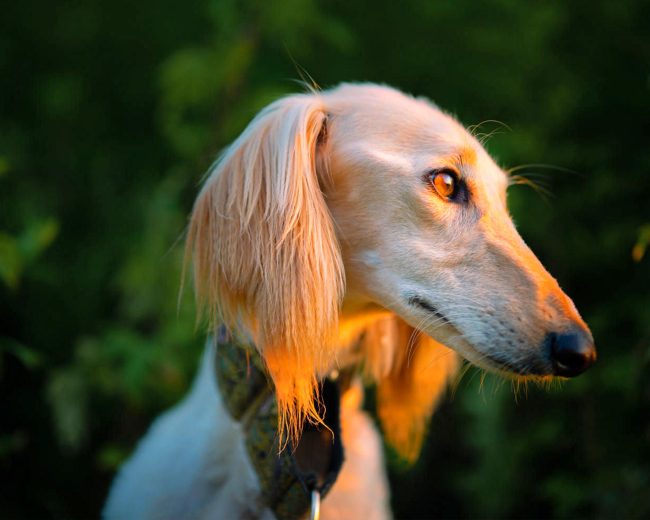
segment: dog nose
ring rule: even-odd
[[[581,330],[576,330],[566,333],[550,333],[547,339],[550,344],[550,354],[555,375],[570,377],[576,376],[588,369],[596,361],[596,352],[593,340],[589,332]]]

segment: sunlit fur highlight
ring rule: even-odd
[[[297,440],[303,420],[321,421],[314,398],[317,394],[317,379],[323,376],[335,354],[338,311],[344,288],[344,272],[331,218],[319,187],[315,163],[317,144],[326,116],[318,97],[313,95],[294,95],[274,103],[262,111],[216,163],[196,201],[190,223],[187,247],[194,260],[194,281],[198,304],[213,327],[223,323],[242,337],[253,340],[266,364],[277,394],[281,436],[286,432],[291,440]]]
[[[429,337],[421,333],[395,316],[377,322],[366,330],[362,346],[364,354],[366,373],[377,382],[377,411],[386,439],[407,462],[414,462],[419,454],[430,418],[449,381],[457,371],[459,361],[456,353]]]

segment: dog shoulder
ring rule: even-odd
[[[219,395],[213,372],[215,351],[208,341],[197,377],[189,394],[176,406],[158,418],[138,445],[132,457],[121,469],[110,491],[103,515],[105,519],[148,518],[165,519],[213,517],[240,517],[250,506],[252,497],[260,495],[259,483],[246,454],[240,425],[230,418]]]

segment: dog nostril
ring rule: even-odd
[[[552,333],[547,336],[547,340],[550,344],[550,353],[555,375],[570,377],[578,375],[590,367],[596,361],[596,352],[594,344],[590,334],[582,331],[573,332],[560,334]]]

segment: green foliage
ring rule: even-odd
[[[639,228],[638,237],[637,241],[634,246],[632,250],[632,255],[633,259],[637,262],[641,261],[645,255],[648,245],[650,245],[650,224],[645,224]]]
[[[2,337],[0,340],[0,354],[3,354],[0,358],[0,375],[2,375],[2,361],[4,355],[12,356],[22,363],[23,366],[28,369],[33,370],[41,366],[43,362],[42,358],[39,353],[32,349],[23,345],[16,341],[6,337]]]
[[[96,517],[113,474],[156,415],[179,399],[188,388],[204,342],[204,330],[196,326],[191,288],[180,292],[185,224],[201,178],[220,150],[238,134],[259,109],[282,94],[303,88],[294,80],[307,70],[323,87],[350,80],[383,82],[432,99],[469,125],[487,121],[476,129],[503,166],[543,163],[516,171],[551,191],[547,201],[524,185],[511,188],[509,205],[522,234],[576,302],[594,332],[600,355],[598,364],[584,376],[547,391],[533,388],[514,397],[507,384],[470,372],[433,421],[428,445],[415,468],[391,467],[394,510],[399,518],[464,517],[644,518],[650,516],[650,262],[647,254],[650,190],[648,132],[649,4],[643,1],[546,3],[505,0],[407,3],[298,0],[196,0],[182,5],[171,1],[51,3],[30,0],[4,5],[0,26],[0,270],[0,390],[4,398],[0,437],[1,517]]]
[[[35,261],[38,257],[54,240],[58,232],[58,224],[52,219],[42,220],[31,225],[17,236],[13,236],[7,233],[0,232],[0,278],[10,289],[16,289],[20,281],[21,276],[25,268]]]

